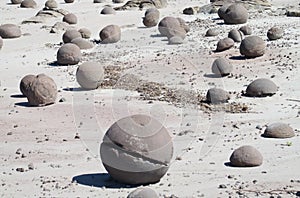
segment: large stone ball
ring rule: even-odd
[[[128,198],[159,198],[158,194],[152,189],[148,187],[140,187],[136,189],[130,193],[127,197]]]
[[[121,37],[121,30],[119,26],[115,25],[109,25],[105,27],[100,31],[99,35],[102,43],[105,44],[111,43],[115,43],[119,41],[120,41]]]
[[[283,29],[282,29],[278,27],[274,27],[270,28],[267,32],[267,36],[269,40],[275,40],[279,39],[283,37]]]
[[[265,137],[276,138],[290,138],[295,136],[295,134],[293,128],[288,125],[289,124],[283,123],[277,122],[279,123],[273,123],[267,126],[267,127],[264,132],[263,136]]]
[[[218,88],[213,88],[209,89],[206,96],[206,101],[209,103],[214,104],[227,103],[230,98],[230,96],[228,92],[222,89]]]
[[[66,43],[70,43],[73,39],[77,38],[81,38],[81,33],[74,29],[68,29],[70,30],[66,30],[63,35],[62,38],[63,42]]]
[[[252,97],[261,97],[270,96],[274,95],[277,91],[278,89],[275,83],[272,81],[268,79],[263,78],[259,78],[250,83],[247,87],[246,91],[246,95]]]
[[[253,58],[258,57],[264,55],[265,51],[266,45],[263,39],[257,36],[249,36],[242,40],[242,41],[240,45],[240,51],[241,55],[243,55],[248,58]]]
[[[95,89],[99,87],[104,78],[104,69],[102,65],[96,62],[85,62],[78,67],[76,73],[76,78],[78,83],[82,88],[87,89]]]
[[[218,41],[216,51],[219,52],[227,50],[233,47],[234,45],[234,40],[233,40],[230,38],[225,38],[223,39],[222,39]]]
[[[158,29],[161,35],[170,38],[174,36],[179,36],[183,38],[187,37],[186,36],[186,32],[185,29],[181,26],[180,22],[177,18],[173,17],[165,17],[159,22],[158,27]]]
[[[29,75],[24,76],[21,80],[19,87],[21,92],[24,96],[27,96],[27,94],[33,81],[36,79],[36,76],[34,75],[29,74]]]
[[[21,3],[20,7],[23,8],[34,8],[38,5],[37,4],[34,0],[23,0]]]
[[[159,21],[160,13],[157,9],[153,8],[148,8],[150,9],[147,9],[145,13],[145,17],[143,17],[143,24],[147,27],[153,27],[157,25]]]
[[[101,11],[100,14],[107,15],[113,14],[112,15],[116,14],[116,11],[114,10],[115,9],[109,6],[105,6]]]
[[[61,65],[74,65],[80,62],[82,55],[80,49],[77,45],[71,43],[67,43],[60,47],[57,53],[57,63]]]
[[[30,82],[29,88],[26,94],[27,100],[28,98],[28,103],[32,106],[42,106],[51,104],[55,103],[57,95],[57,87],[53,79],[49,77],[44,74],[40,74],[35,77],[31,83]]]
[[[234,151],[230,157],[230,162],[232,166],[241,167],[251,167],[260,166],[263,162],[263,158],[260,152],[255,148],[253,146],[245,145],[246,146],[242,146],[235,150]]]
[[[12,24],[4,24],[0,26],[0,36],[4,39],[17,38],[21,36],[21,32],[20,28],[16,25]]]
[[[247,22],[248,16],[248,12],[246,8],[240,4],[231,4],[226,10],[223,16],[224,22],[227,24],[242,24]]]
[[[233,70],[233,66],[226,60],[228,59],[223,58],[219,58],[215,60],[214,61],[212,65],[212,71],[213,73],[218,75],[223,76],[229,75],[232,71]]]
[[[63,22],[65,22],[69,24],[77,24],[77,20],[78,22],[77,17],[76,15],[72,13],[69,13],[67,14],[63,17]]]
[[[136,185],[154,183],[158,182],[165,174],[168,170],[173,153],[173,144],[172,139],[167,130],[159,121],[147,115],[138,114],[123,118],[116,122],[109,128],[104,137],[100,150],[102,162],[105,168],[114,179],[122,183]]]

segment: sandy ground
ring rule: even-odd
[[[132,10],[119,12],[112,16],[101,16],[99,13],[103,6],[111,3],[92,4],[92,0],[81,0],[71,4],[65,4],[62,0],[58,0],[59,7],[74,13],[78,18],[77,28],[86,27],[92,31],[91,40],[99,40],[99,31],[108,24],[116,24],[122,26],[122,40],[116,44],[106,45],[97,44],[92,50],[83,51],[83,62],[89,60],[101,62],[106,67],[120,68],[117,85],[120,89],[106,87],[91,91],[80,90],[75,78],[76,66],[55,66],[56,53],[61,43],[62,32],[54,34],[49,33],[50,27],[62,18],[53,18],[42,24],[20,24],[24,20],[33,16],[44,6],[44,1],[38,0],[38,7],[34,9],[23,9],[16,5],[10,5],[8,1],[1,1],[0,5],[1,13],[0,24],[13,23],[20,25],[23,36],[17,39],[4,40],[4,45],[0,52],[1,71],[0,76],[0,121],[1,149],[0,193],[1,197],[124,197],[137,187],[119,184],[110,179],[101,162],[99,155],[100,144],[106,130],[117,120],[125,116],[137,113],[144,113],[159,118],[172,135],[174,142],[174,155],[169,171],[160,182],[149,186],[158,192],[161,198],[173,195],[177,197],[271,197],[295,197],[300,195],[300,119],[300,86],[299,45],[300,35],[300,18],[288,18],[283,15],[276,15],[278,9],[299,4],[297,0],[289,1],[272,0],[272,9],[250,14],[248,25],[253,28],[253,34],[261,36],[267,43],[267,50],[265,56],[247,60],[239,58],[238,43],[233,49],[220,53],[213,52],[219,39],[225,37],[230,29],[241,25],[223,25],[216,14],[200,14],[189,16],[181,14],[186,6],[204,5],[206,1],[189,1],[171,0],[167,8],[161,9],[161,16],[179,16],[190,22],[191,31],[188,35],[184,44],[178,46],[168,45],[167,40],[160,36],[157,27],[144,29],[141,19],[145,11]],[[141,85],[133,83],[125,91],[122,83],[128,75],[134,75],[144,82],[160,83],[171,89],[180,90],[191,90],[204,96],[210,87],[220,87],[231,92],[231,99],[226,111],[213,111],[214,107],[201,107],[186,103],[184,97],[177,102],[169,98],[162,99],[143,97],[135,90]],[[19,82],[23,75],[44,73],[54,78],[59,90],[58,99],[56,104],[44,107],[28,107],[26,98],[20,97]],[[263,165],[253,168],[234,168],[226,165],[233,150],[242,145],[252,145],[260,151],[264,158]],[[261,98],[249,98],[240,95],[250,82],[259,77],[271,78],[279,86],[279,90],[273,97]],[[278,121],[288,123],[294,128],[296,136],[289,139],[266,139],[261,137],[266,125]],[[234,68],[233,75],[221,79],[212,77],[210,69],[212,62],[216,57],[228,57]],[[268,42],[266,35],[267,30],[275,25],[282,27],[285,32],[283,39]],[[208,27],[219,27],[222,33],[216,37],[211,38],[203,37]],[[242,105],[248,108],[245,112],[239,110]],[[58,102],[63,97],[65,102]]]

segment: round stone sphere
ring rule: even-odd
[[[57,53],[57,63],[61,65],[74,65],[80,62],[82,55],[80,49],[77,45],[71,43],[67,43],[60,47]]]
[[[183,38],[183,40],[186,36],[186,32],[184,28],[181,25],[178,19],[174,17],[165,17],[159,22],[158,27],[158,29],[161,35],[170,38],[174,36],[179,36]]]
[[[217,75],[221,76],[221,77],[229,75],[232,71],[233,70],[233,66],[226,60],[228,59],[223,58],[219,58],[215,60],[214,61],[212,65],[212,72]]]
[[[56,1],[54,0],[47,0],[45,3],[45,7],[51,9],[58,8],[58,5]]]
[[[225,24],[242,24],[247,22],[248,18],[248,12],[246,8],[240,4],[232,4],[227,8],[223,17]]]
[[[159,21],[160,14],[158,10],[156,9],[155,11],[153,8],[149,8],[151,9],[146,10],[145,15],[145,17],[143,17],[143,24],[147,27],[153,27],[157,25]]]
[[[55,103],[57,95],[57,87],[53,79],[44,74],[38,74],[33,80],[30,84],[26,96],[28,100],[29,105],[34,106],[43,106]]]
[[[24,76],[21,80],[19,87],[21,92],[24,96],[27,96],[27,94],[33,81],[36,79],[36,76],[34,75],[29,74],[29,75]]]
[[[158,194],[152,189],[148,187],[140,187],[130,193],[127,197],[128,198],[159,198]]]
[[[275,40],[279,39],[283,37],[283,29],[282,29],[278,27],[273,27],[269,29],[267,33],[267,36],[269,40]]]
[[[23,0],[21,3],[20,7],[23,8],[34,8],[38,5],[37,4],[34,0]]]
[[[233,47],[234,45],[234,41],[230,38],[226,38],[222,39],[218,41],[216,51],[219,52],[227,50]]]
[[[21,31],[19,27],[17,25],[13,24],[4,24],[0,26],[0,36],[4,39],[17,38],[21,36]]]
[[[81,36],[80,32],[76,31],[78,30],[72,29],[68,29],[70,30],[66,30],[62,37],[63,42],[66,43],[70,43],[73,39],[77,38],[81,38]]]
[[[252,29],[247,25],[240,27],[239,31],[240,31],[245,35],[251,35],[252,33]]]
[[[211,37],[216,36],[221,32],[216,28],[211,28],[207,30],[205,36],[207,37]]]
[[[105,6],[101,11],[100,14],[107,15],[114,14],[112,15],[116,14],[116,12],[113,8],[109,6]]]
[[[69,24],[77,24],[77,19],[76,15],[72,13],[70,13],[66,14],[63,18],[63,22],[65,22]]]
[[[246,95],[252,97],[263,97],[270,96],[274,95],[277,91],[278,88],[277,88],[276,84],[272,81],[268,79],[263,78],[259,78],[250,83],[247,87],[246,91]]]
[[[2,49],[3,45],[3,40],[1,36],[0,37],[0,49]]]
[[[78,83],[82,88],[87,89],[95,89],[99,87],[104,78],[104,69],[102,65],[96,62],[85,62],[78,67],[76,73],[76,78]]]
[[[11,3],[14,4],[21,4],[22,0],[11,0]]]
[[[101,30],[99,34],[101,41],[101,43],[106,44],[111,43],[115,43],[119,41],[120,41],[121,37],[121,30],[119,26],[115,25],[108,25]]]
[[[234,151],[230,157],[230,162],[232,166],[241,167],[251,167],[260,166],[263,162],[263,158],[260,152],[255,148],[253,146],[245,145],[246,146],[242,146],[235,150]]]
[[[173,155],[173,143],[172,138],[165,127],[157,120],[147,115],[137,114],[120,119],[109,128],[104,137],[100,149],[100,153],[103,165],[111,176],[114,179],[122,183],[134,185],[148,184],[157,182],[164,176],[168,169]]]
[[[243,35],[241,31],[240,33],[240,31],[236,29],[232,29],[228,34],[228,38],[230,38],[234,40],[236,42],[241,42],[243,38]]]
[[[226,91],[222,89],[218,88],[213,88],[209,89],[206,96],[206,100],[208,103],[215,104],[219,104],[228,102],[228,101],[230,98],[229,93]]]
[[[91,36],[91,31],[89,29],[85,28],[80,28],[78,31],[81,35],[82,38],[89,39]]]
[[[73,0],[64,0],[66,4],[67,3],[73,3],[75,1]]]
[[[249,36],[242,40],[242,41],[240,45],[240,51],[241,55],[243,55],[248,58],[253,58],[258,57],[264,55],[266,46],[266,44],[263,39],[257,36]]]
[[[76,38],[75,38],[70,42],[76,45],[81,49],[90,49],[94,47],[94,44],[91,42],[87,40],[80,37]]]
[[[279,123],[273,123],[267,126],[267,127],[264,132],[263,136],[265,137],[276,138],[290,138],[295,136],[295,134],[293,128],[288,125],[289,124],[283,123],[277,122]]]

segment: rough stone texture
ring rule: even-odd
[[[81,35],[82,38],[89,39],[91,36],[91,31],[89,29],[85,28],[80,28],[78,31]]]
[[[224,19],[224,15],[225,15],[227,8],[232,4],[225,4],[219,8],[217,14],[218,12],[218,16],[221,18],[219,19]]]
[[[21,3],[20,7],[23,8],[34,8],[38,5],[37,4],[34,0],[23,0]]]
[[[75,38],[70,42],[76,45],[81,49],[90,49],[94,47],[94,44],[91,42],[87,40],[80,37],[76,38]]]
[[[245,25],[246,26],[242,26],[239,30],[240,31],[245,35],[251,35],[252,34],[252,30],[249,26]]]
[[[101,14],[105,15],[116,14],[116,12],[112,7],[108,6],[107,6],[103,8],[100,13]]]
[[[264,55],[265,51],[266,45],[263,39],[257,36],[249,36],[242,40],[242,41],[240,45],[240,51],[241,55],[243,55],[248,58],[253,58],[258,57]]]
[[[243,38],[243,35],[241,31],[240,33],[240,31],[236,29],[232,29],[228,34],[228,38],[230,38],[234,40],[236,42],[241,42]]]
[[[95,89],[99,87],[104,78],[104,69],[102,65],[96,62],[85,62],[78,67],[76,73],[76,78],[78,83],[82,88],[87,89]]]
[[[283,29],[282,29],[278,27],[274,27],[270,28],[267,32],[267,36],[269,40],[275,40],[279,39],[283,37]]]
[[[108,25],[101,30],[99,34],[101,41],[101,43],[106,44],[111,43],[115,43],[119,41],[120,41],[121,37],[121,30],[119,26],[115,25]]]
[[[223,76],[229,75],[232,71],[233,70],[233,66],[226,60],[228,59],[223,58],[219,58],[215,60],[214,61],[212,65],[212,71],[213,73],[218,75]]]
[[[183,40],[186,36],[186,32],[185,30],[180,23],[180,22],[177,18],[171,17],[165,17],[159,22],[158,27],[158,29],[162,36],[166,36],[166,37],[170,38],[174,36],[179,36],[183,38]]]
[[[64,0],[66,4],[67,3],[73,3],[75,1],[73,0]]]
[[[230,96],[228,92],[222,89],[218,88],[213,88],[209,89],[206,96],[206,101],[209,103],[214,104],[227,103],[230,98]]]
[[[4,24],[0,26],[0,36],[4,39],[17,38],[21,36],[21,32],[20,28],[16,25],[12,24]]]
[[[82,55],[80,49],[77,45],[70,43],[66,43],[68,44],[65,44],[61,47],[59,49],[57,53],[57,63],[61,65],[74,65],[80,62]]]
[[[11,3],[14,4],[21,4],[22,0],[11,0]]]
[[[49,9],[53,9],[58,7],[58,5],[56,1],[54,0],[47,0],[45,3],[45,7]]]
[[[44,74],[38,74],[33,80],[30,84],[26,96],[28,100],[29,105],[34,106],[42,106],[51,104],[55,103],[57,95],[57,87],[53,79],[49,77]]]
[[[217,48],[216,51],[219,52],[227,50],[233,47],[234,45],[234,41],[230,38],[225,38],[220,40],[219,40],[217,44]]]
[[[246,8],[239,4],[231,4],[226,10],[224,15],[223,16],[224,22],[227,24],[242,24],[247,22],[248,16],[248,12]]]
[[[65,22],[69,24],[77,24],[77,18],[75,14],[71,13],[67,14],[63,17],[63,22]]]
[[[260,166],[263,162],[263,158],[260,152],[255,148],[251,146],[247,145],[243,146],[242,146],[235,150],[234,151],[230,157],[230,162],[232,166],[241,167],[251,167]]]
[[[163,8],[167,6],[167,0],[129,0],[131,1],[127,1],[123,6],[115,8],[115,10],[126,10],[134,8],[137,8],[142,9],[147,7],[148,8],[154,7],[158,9]]]
[[[293,128],[288,125],[289,124],[283,123],[277,122],[279,123],[273,123],[267,126],[266,130],[265,130],[263,135],[264,137],[277,138],[290,138],[295,136],[295,134]]]
[[[168,170],[173,153],[173,144],[172,139],[165,127],[157,120],[147,115],[138,114],[123,118],[116,122],[109,128],[104,137],[101,145],[100,152],[103,165],[112,177],[113,178],[121,183],[138,185],[143,184],[155,183],[159,181]]]
[[[183,44],[184,43],[184,39],[183,41],[182,37],[178,36],[174,36],[168,39],[168,44],[172,45],[176,45]]]
[[[158,194],[152,189],[148,187],[140,187],[136,189],[130,193],[127,197],[128,198],[159,198]]]
[[[268,79],[263,78],[259,78],[250,83],[247,87],[246,91],[246,95],[252,97],[261,97],[270,96],[274,95],[277,91],[278,88],[277,88],[276,84],[272,81]]]
[[[219,29],[215,28],[211,28],[207,30],[205,36],[209,37],[216,36],[220,33]]]
[[[27,94],[30,88],[32,82],[35,80],[36,76],[34,75],[29,74],[29,75],[24,76],[21,80],[19,87],[21,92],[24,96],[27,96]]]
[[[0,49],[2,49],[3,45],[3,40],[1,36],[0,37]]]
[[[63,42],[66,43],[70,43],[73,39],[77,38],[81,38],[81,35],[77,30],[73,29],[68,29],[70,30],[66,30],[62,37]]]
[[[156,8],[151,8],[147,9],[145,13],[145,17],[143,17],[143,24],[147,27],[153,27],[157,25],[159,21],[160,13]]]

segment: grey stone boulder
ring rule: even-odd
[[[236,42],[241,42],[243,38],[243,33],[236,29],[232,29],[228,34],[228,38],[230,38],[234,40]]]
[[[38,5],[37,4],[34,0],[23,0],[21,3],[20,7],[23,8],[34,8]]]
[[[80,62],[82,55],[80,49],[77,45],[71,43],[67,43],[60,47],[57,53],[57,63],[60,65],[74,65]]]
[[[77,38],[81,38],[81,36],[80,32],[76,31],[78,30],[72,29],[68,29],[70,30],[66,30],[63,35],[62,38],[63,42],[66,43],[70,43],[73,39]]]
[[[278,123],[273,123],[267,126],[267,127],[264,132],[263,136],[265,137],[276,138],[290,138],[295,136],[295,134],[293,128],[289,126],[289,125],[285,123],[277,122]]]
[[[30,88],[32,82],[35,80],[36,76],[31,74],[25,76],[21,79],[19,87],[21,92],[24,96],[26,96]]]
[[[112,15],[116,14],[116,12],[113,8],[109,6],[105,6],[101,11],[100,14],[107,15]]]
[[[104,78],[104,70],[103,66],[99,63],[95,62],[85,62],[78,67],[76,73],[76,79],[78,83],[82,88],[87,89],[95,89],[99,87]]]
[[[54,0],[47,0],[45,3],[45,7],[49,9],[53,9],[58,8],[58,5],[56,1]]]
[[[76,24],[77,24],[77,20],[78,22],[77,17],[76,15],[72,13],[70,13],[66,14],[63,18],[63,22],[65,22],[69,24],[73,24],[71,25]]]
[[[239,31],[240,31],[245,35],[251,35],[252,33],[252,29],[247,25],[240,27]]]
[[[241,43],[240,46],[240,51],[241,55],[243,55],[247,58],[254,58],[256,57],[263,56],[265,52],[266,45],[265,41],[261,38],[257,36],[249,36],[245,38],[244,38]]]
[[[216,104],[227,103],[230,98],[230,96],[228,92],[222,89],[218,88],[212,88],[207,91],[206,100],[206,102],[213,104]]]
[[[116,43],[116,42],[120,41],[121,37],[121,30],[119,26],[115,25],[108,25],[101,30],[99,34],[101,41],[101,43],[106,44],[112,43]]]
[[[21,31],[19,27],[17,25],[13,24],[4,24],[0,26],[0,36],[4,39],[6,39],[17,38],[21,36]]]
[[[184,43],[184,39],[183,41],[182,37],[178,36],[174,36],[168,39],[168,44],[171,45],[176,45],[183,44]]]
[[[262,165],[263,161],[263,157],[259,151],[255,148],[252,146],[247,145],[239,147],[235,150],[234,151],[230,157],[230,163],[232,166],[239,167],[253,167]]]
[[[143,18],[143,24],[147,27],[153,27],[157,25],[159,21],[160,13],[158,10],[159,9],[154,8],[150,8],[146,10],[145,15]]]
[[[219,35],[220,32],[218,28],[211,28],[207,30],[205,36],[207,37],[211,37]]]
[[[252,97],[262,97],[271,96],[275,94],[276,93],[278,89],[275,83],[272,81],[268,79],[262,78],[260,78],[255,80],[248,85],[246,89],[246,95]]]
[[[222,39],[218,41],[216,51],[219,52],[227,50],[233,47],[234,45],[234,40],[233,40],[230,38],[225,38],[223,39]]]
[[[224,19],[224,15],[225,15],[227,8],[232,4],[225,4],[221,6],[218,10],[218,12],[217,12],[220,19]]]
[[[81,49],[90,49],[94,47],[94,44],[91,42],[87,40],[80,37],[76,38],[75,38],[70,42],[76,45]]]
[[[283,29],[282,29],[278,27],[273,27],[271,28],[267,31],[267,35],[268,39],[272,41],[272,40],[276,40],[282,38],[283,36]]]
[[[127,198],[159,198],[158,194],[152,189],[148,187],[140,187],[136,189],[135,190],[128,194]]]
[[[226,10],[224,16],[223,14],[224,23],[227,24],[243,24],[247,22],[248,18],[248,12],[246,8],[240,4],[231,4]]]
[[[232,72],[233,68],[233,66],[229,63],[227,59],[223,58],[218,58],[215,60],[214,61],[212,65],[212,71],[213,73],[222,77],[222,76],[226,76],[230,74]]]
[[[14,4],[21,4],[22,0],[11,0],[11,3]]]
[[[170,38],[174,36],[179,36],[183,38],[183,40],[186,36],[186,31],[178,19],[174,17],[165,17],[159,22],[158,27],[158,29],[160,33],[162,36],[167,36],[165,37]]]

